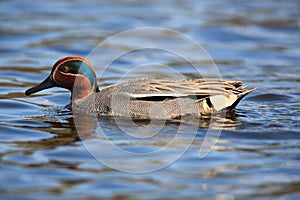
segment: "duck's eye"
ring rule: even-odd
[[[64,63],[58,67],[58,70],[63,73],[74,74],[78,74],[79,67],[78,67],[72,63]]]
[[[60,72],[61,71],[65,73],[71,72],[70,71],[70,67],[68,66],[61,66],[60,68]]]

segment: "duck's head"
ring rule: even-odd
[[[84,98],[95,92],[99,91],[97,84],[96,78],[96,74],[93,66],[90,62],[83,58],[79,57],[67,57],[57,61],[54,65],[52,69],[51,74],[42,82],[38,85],[29,89],[25,93],[26,95],[30,95],[38,92],[42,90],[54,87],[60,87],[65,88],[71,91],[72,95],[72,101],[79,99]]]

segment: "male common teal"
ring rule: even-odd
[[[247,89],[241,81],[229,81],[211,78],[205,79],[194,79],[162,78],[139,78],[126,81],[99,90],[97,83],[95,70],[92,64],[84,58],[78,57],[67,57],[56,61],[48,78],[38,85],[27,90],[24,94],[29,95],[54,86],[65,88],[71,91],[71,108],[73,113],[89,115],[131,117],[137,119],[172,119],[187,115],[194,115],[198,117],[215,112],[234,109],[242,98],[256,88]]]

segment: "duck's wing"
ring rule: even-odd
[[[134,98],[137,98],[161,96],[172,97],[170,96],[178,97],[191,96],[204,97],[223,94],[234,93],[238,93],[243,92],[245,88],[241,81],[226,81],[218,79],[178,79],[166,78],[162,79],[148,78],[141,78],[139,79],[134,79],[118,84],[120,91],[127,93]]]
[[[130,80],[117,85],[118,91],[124,94],[129,95],[132,100],[155,101],[162,101],[170,99],[179,98],[190,98],[194,99],[198,102],[205,102],[201,104],[205,107],[207,107],[211,110],[219,111],[225,108],[234,108],[241,99],[250,92],[256,89],[254,88],[250,89],[246,89],[246,86],[240,81],[228,81],[217,79],[212,78],[206,79],[183,79],[165,78],[161,79],[149,78],[139,78]]]

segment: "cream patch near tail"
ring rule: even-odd
[[[237,99],[237,95],[233,95],[235,94],[227,96],[223,95],[218,95],[210,97],[210,100],[213,107],[216,111],[220,111],[225,108],[230,107]]]

